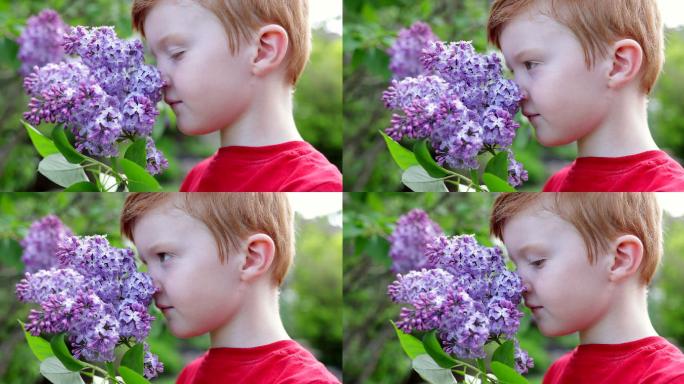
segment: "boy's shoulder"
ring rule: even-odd
[[[178,377],[177,384],[232,383],[236,384],[243,383],[311,384],[340,384],[338,380],[308,351],[295,341],[291,340],[282,340],[267,345],[250,348],[213,348],[186,366]]]
[[[611,158],[607,157],[580,157],[550,177],[544,186],[543,192],[587,192],[591,191],[602,192],[667,192],[684,191],[684,168],[664,151],[654,150],[627,156]]]
[[[219,192],[264,191],[309,192],[315,191],[342,192],[342,176],[337,167],[328,161],[325,156],[305,141],[292,141],[279,144],[259,147],[233,146],[220,148],[214,155],[195,166],[186,177],[181,186],[181,192],[190,192],[213,191]]]
[[[628,384],[666,384],[678,382],[684,382],[684,354],[675,346],[662,337],[655,336],[621,344],[604,344],[582,345],[567,353],[554,362],[545,374],[543,384],[558,384],[591,382],[595,384],[621,383]]]

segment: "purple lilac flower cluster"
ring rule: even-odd
[[[59,242],[66,237],[73,235],[72,231],[67,227],[54,215],[50,215],[32,223],[26,236],[20,243],[23,249],[22,258],[25,268],[27,272],[34,273],[43,269],[48,269],[57,265],[57,260],[55,256],[56,249]]]
[[[478,244],[473,235],[450,237],[438,235],[425,248],[426,268],[397,275],[397,279],[388,288],[388,293],[393,302],[409,304],[402,308],[397,326],[405,332],[438,330],[438,335],[446,351],[462,358],[485,358],[484,346],[487,342],[496,339],[514,339],[522,314],[517,308],[521,301],[523,288],[521,280],[518,275],[506,269],[501,250],[495,247],[485,247]],[[523,374],[534,364],[526,352],[519,348],[516,341],[516,368]]]
[[[446,43],[425,38],[428,34],[425,23],[416,23],[409,31],[415,27],[420,33],[403,32],[391,52],[392,71],[397,70],[390,86],[382,95],[386,108],[400,111],[392,116],[391,125],[385,132],[397,142],[405,137],[411,139],[429,139],[436,153],[438,164],[461,169],[474,169],[480,167],[476,156],[488,150],[506,150],[509,155],[509,183],[517,186],[528,179],[527,173],[515,159],[510,149],[519,125],[513,119],[518,110],[522,94],[514,81],[503,78],[501,62],[497,54],[482,55],[477,53],[470,42]],[[409,71],[397,64],[401,59],[411,68],[418,59],[422,66],[422,72],[414,69]],[[412,76],[404,77],[409,72]]]
[[[406,77],[414,77],[424,73],[424,69],[420,59],[420,55],[424,47],[429,43],[439,39],[432,31],[428,24],[419,21],[415,23],[409,28],[402,28],[399,32],[398,37],[388,51],[390,58],[390,69],[395,79],[402,79]]]
[[[118,155],[118,142],[126,139],[145,138],[147,142],[147,170],[155,175],[168,167],[168,163],[160,151],[156,149],[151,137],[153,127],[158,111],[155,106],[161,99],[162,80],[158,69],[144,63],[142,43],[138,40],[125,41],[118,39],[112,27],[87,28],[79,26],[71,29],[63,38],[63,46],[66,54],[75,55],[77,59],[48,64],[33,71],[24,81],[24,87],[30,97],[29,110],[24,113],[24,118],[34,125],[44,122],[65,124],[75,136],[77,150],[85,154],[108,157]]]
[[[84,237],[68,236],[60,242],[54,255],[58,267],[27,274],[16,286],[17,297],[23,302],[32,302],[40,305],[40,310],[31,310],[26,327],[32,335],[67,333],[75,357],[100,362],[115,360],[115,347],[124,341],[132,340],[145,346],[145,375],[150,378],[163,371],[163,364],[152,354],[144,341],[150,330],[153,317],[146,312],[156,290],[150,275],[136,271],[135,257],[132,250],[112,247],[104,236],[88,236]]]
[[[427,245],[436,237],[444,234],[439,225],[431,220],[425,211],[418,209],[414,209],[400,217],[393,232],[388,238],[390,245],[390,249],[389,254],[393,261],[392,266],[392,271],[396,273],[404,273],[414,270],[418,270],[427,267],[427,260],[424,255]]]
[[[18,57],[22,63],[20,70],[21,76],[27,76],[33,69],[35,65],[39,67],[50,63],[63,61],[65,54],[63,47],[63,36],[68,27],[62,20],[58,13],[50,9],[44,9],[37,15],[29,18],[25,27],[17,41],[20,47],[18,53]]]

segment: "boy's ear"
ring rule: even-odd
[[[617,282],[633,275],[639,270],[643,257],[644,247],[642,241],[637,237],[633,235],[622,235],[613,242],[612,262],[610,266],[609,277],[609,281]]]
[[[249,236],[246,241],[245,256],[245,260],[240,270],[240,279],[246,281],[251,281],[261,276],[269,271],[273,261],[275,252],[275,245],[273,240],[270,236],[260,233]]]
[[[288,35],[284,28],[279,25],[274,24],[270,24],[260,28],[257,32],[256,37],[257,50],[252,62],[252,73],[257,76],[266,76],[278,68],[283,61],[287,53],[289,44]]]
[[[609,74],[608,82],[609,88],[620,88],[632,81],[640,72],[643,60],[643,50],[639,43],[632,39],[623,39],[616,42],[612,45],[612,67]]]

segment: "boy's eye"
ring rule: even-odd
[[[527,70],[531,70],[532,69],[538,65],[538,63],[530,61],[525,61],[523,64]]]
[[[530,263],[532,265],[538,268],[542,266],[544,264],[545,260],[546,259],[540,259]]]
[[[176,60],[180,59],[185,52],[186,51],[180,51],[171,55],[172,59]]]
[[[161,263],[163,263],[168,260],[171,256],[168,253],[162,252],[158,253],[157,252],[157,257],[158,257]]]

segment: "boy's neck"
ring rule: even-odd
[[[234,146],[265,146],[278,144],[290,141],[301,141],[302,139],[298,131],[293,117],[292,98],[292,87],[283,85],[281,79],[273,82],[269,79],[255,84],[256,89],[254,93],[259,96],[254,97],[251,104],[238,121],[220,131],[221,147]]]
[[[268,289],[254,289],[246,292],[242,299],[242,304],[233,318],[227,323],[211,332],[210,336],[212,348],[251,348],[269,344],[279,341],[290,339],[282,323],[279,312],[278,297],[278,290],[269,286]]]
[[[614,297],[609,310],[588,328],[579,331],[580,344],[619,344],[637,340],[652,336],[658,336],[650,321],[647,308],[647,292],[645,287],[638,284],[630,289],[624,289]]]
[[[636,89],[622,89],[611,94],[612,101],[606,119],[588,135],[577,141],[578,157],[619,157],[637,154],[651,150],[657,150],[658,148],[650,133],[647,118],[647,98],[642,92]]]

